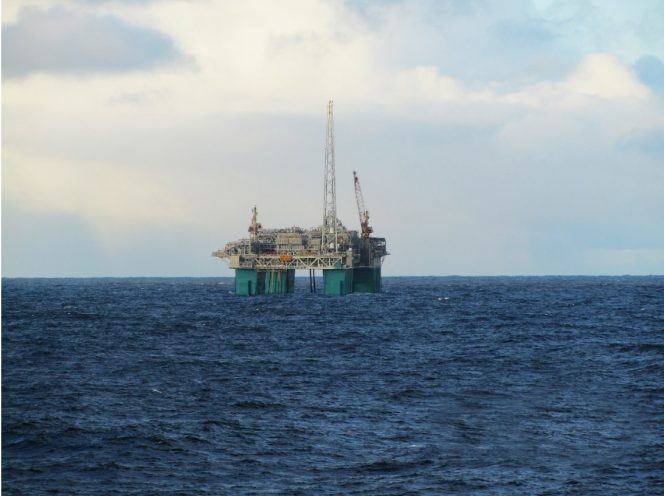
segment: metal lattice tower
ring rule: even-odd
[[[331,99],[328,104],[327,124],[327,128],[325,148],[325,171],[324,194],[324,213],[322,231],[321,250],[337,252],[338,246],[338,240],[337,227],[338,223],[336,211],[336,184],[335,161],[334,138],[333,107],[333,102]]]

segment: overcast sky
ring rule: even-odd
[[[2,2],[2,276],[199,276],[232,275],[226,264],[209,253],[246,234],[254,203],[264,227],[317,226],[322,220],[325,114],[328,98],[335,100],[337,211],[344,225],[359,228],[351,172],[357,169],[376,235],[386,236],[390,253],[384,265],[385,275],[664,274],[664,3],[660,0],[422,0],[190,1],[182,0],[6,0]]]

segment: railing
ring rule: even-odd
[[[285,256],[281,255],[230,255],[221,250],[213,253],[213,255],[223,259],[227,259],[229,263],[229,268],[234,269],[240,268],[257,269],[277,269],[281,270],[292,269],[330,269],[343,267],[343,255],[335,254],[318,254]]]

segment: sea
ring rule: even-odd
[[[309,279],[297,279],[295,294],[248,297],[235,296],[232,278],[2,279],[2,495],[26,495],[647,495],[664,494],[664,277],[386,277],[382,293],[335,297],[309,293]]]

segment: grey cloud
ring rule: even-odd
[[[55,8],[47,11],[28,8],[21,10],[16,23],[2,26],[2,68],[4,77],[21,77],[38,72],[64,74],[78,74],[104,72],[117,72],[149,68],[157,65],[176,61],[182,57],[168,36],[156,30],[130,25],[119,19],[108,15],[80,14],[65,8]]]
[[[422,0],[411,2],[404,0],[384,0],[377,2],[362,0],[347,0],[346,6],[359,13],[371,28],[379,30],[385,28],[389,29],[389,36],[384,39],[383,53],[388,53],[391,64],[404,67],[435,65],[441,73],[471,84],[500,81],[510,82],[510,89],[516,89],[538,80],[557,79],[566,73],[577,60],[576,56],[559,51],[557,35],[528,0],[511,0],[498,3],[479,0]]]
[[[639,58],[635,63],[634,68],[640,80],[652,89],[656,91],[664,92],[664,62],[655,56],[651,55],[646,55]]]

